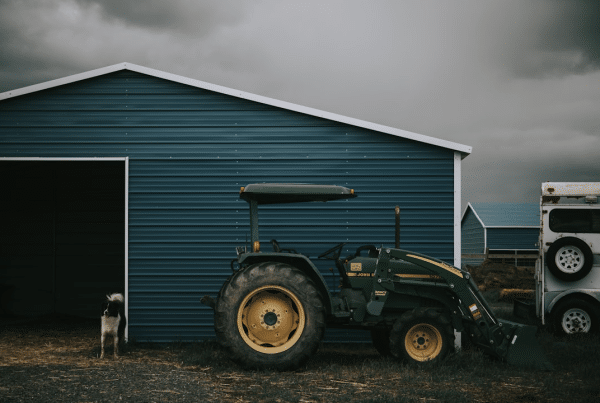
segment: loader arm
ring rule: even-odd
[[[413,252],[397,249],[381,249],[378,260],[374,288],[385,287],[385,283],[407,283],[412,281],[393,276],[389,276],[391,260],[403,260],[428,270],[445,281],[449,289],[456,297],[457,309],[452,313],[459,316],[465,329],[469,334],[471,341],[487,353],[515,365],[534,366],[544,369],[550,369],[551,365],[543,353],[535,337],[537,327],[525,325],[498,319],[468,272],[450,265],[440,260]]]

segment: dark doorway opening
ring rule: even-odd
[[[12,316],[39,316],[49,314],[63,314],[84,317],[99,317],[100,302],[108,292],[125,292],[125,161],[100,161],[94,161],[0,161],[0,279],[0,314]]]

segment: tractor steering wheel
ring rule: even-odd
[[[281,251],[281,249],[278,243],[275,239],[273,239],[269,242],[271,242],[273,247],[274,251],[275,252],[277,253]]]
[[[341,243],[324,252],[318,256],[318,259],[327,258],[325,259],[334,260],[338,260],[341,254],[343,247],[348,243]],[[331,256],[327,256],[330,255],[331,253]]]

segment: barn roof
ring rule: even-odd
[[[123,70],[127,70],[160,78],[187,85],[212,91],[261,103],[338,122],[389,134],[395,136],[441,147],[460,152],[463,158],[471,153],[472,147],[436,138],[378,124],[348,117],[258,95],[245,92],[157,70],[125,62],[45,82],[5,92],[0,94],[0,101],[11,98],[99,76]]]
[[[472,210],[474,214],[484,228],[505,227],[540,228],[540,209],[539,204],[531,203],[469,203],[463,214],[463,220],[469,210]]]

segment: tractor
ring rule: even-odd
[[[547,369],[551,367],[534,336],[538,328],[497,319],[468,272],[435,258],[411,251],[370,245],[359,246],[351,256],[341,257],[346,243],[340,243],[319,255],[317,259],[331,259],[340,277],[339,292],[331,293],[323,276],[309,257],[293,249],[282,248],[276,240],[271,240],[272,251],[263,251],[259,239],[258,206],[279,203],[324,202],[358,197],[353,189],[331,185],[287,184],[259,183],[241,188],[240,197],[249,203],[250,217],[250,245],[237,247],[237,258],[232,261],[232,273],[222,286],[216,299],[206,295],[201,301],[214,309],[215,331],[218,339],[232,360],[245,367],[264,369],[289,370],[303,365],[318,349],[326,327],[370,330],[374,346],[380,353],[416,363],[442,361],[454,348],[455,332],[460,332],[470,343],[494,357],[512,364]]]

